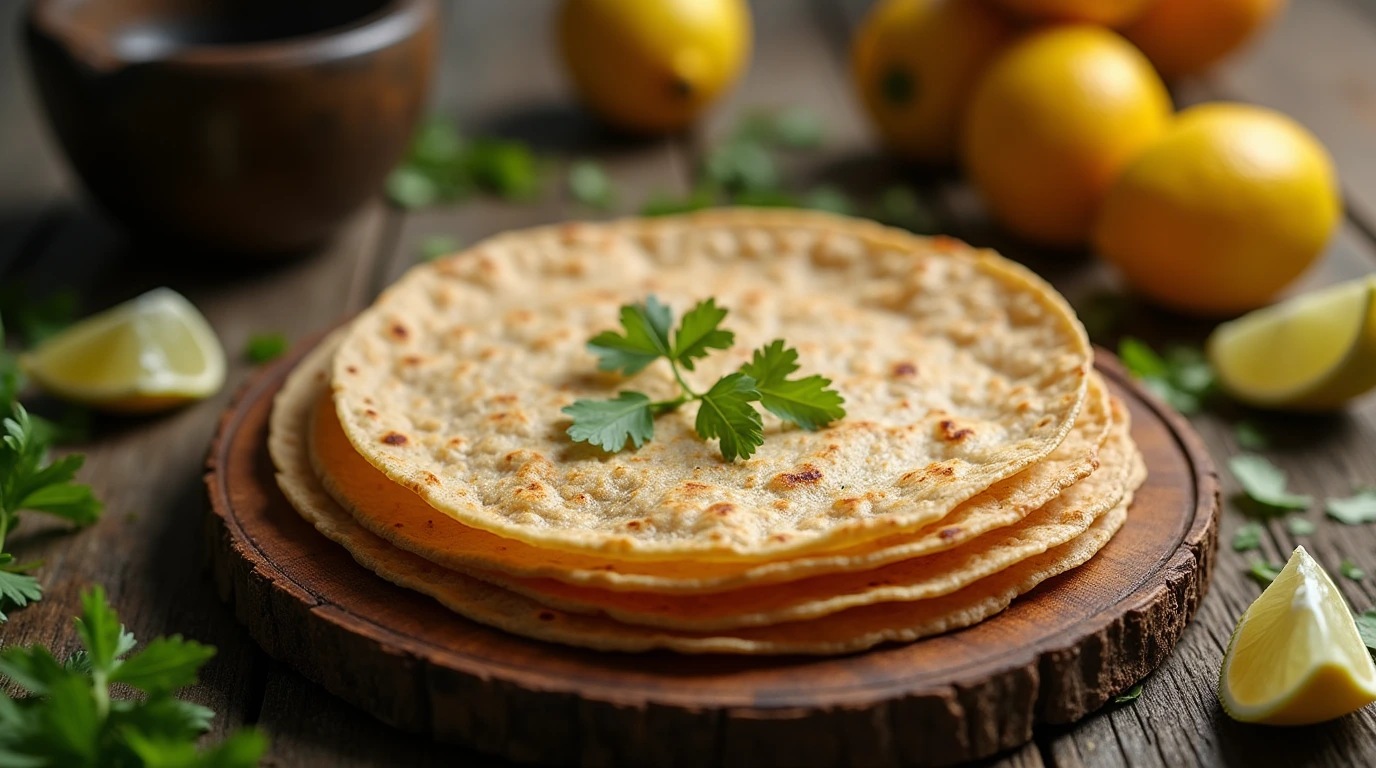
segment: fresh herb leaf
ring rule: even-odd
[[[749,191],[776,190],[779,185],[779,174],[773,158],[761,143],[749,140],[734,140],[721,145],[711,150],[706,157],[702,171],[702,178],[708,183],[729,193],[737,193]]]
[[[429,262],[454,253],[460,250],[462,246],[458,239],[448,235],[439,234],[427,236],[420,244],[420,260]]]
[[[739,457],[749,458],[763,442],[763,429],[761,415],[750,403],[760,400],[761,396],[752,378],[742,373],[733,373],[722,378],[707,392],[703,394],[695,425],[698,434],[705,439],[719,439],[722,456],[729,462]]]
[[[844,215],[849,215],[853,212],[854,207],[850,199],[843,190],[835,186],[823,185],[814,188],[808,193],[803,202],[803,207]]]
[[[1292,535],[1297,536],[1308,536],[1316,533],[1316,527],[1314,523],[1307,518],[1296,516],[1288,517],[1286,521],[1287,528]]]
[[[776,114],[773,119],[772,137],[775,143],[790,149],[806,149],[818,147],[822,144],[825,132],[819,116],[810,110],[800,107],[790,107]]]
[[[1131,703],[1137,700],[1141,696],[1143,689],[1142,683],[1138,682],[1124,692],[1114,698],[1114,703],[1120,705]]]
[[[407,166],[402,166],[392,171],[386,180],[385,191],[389,200],[404,210],[412,210],[426,207],[433,204],[441,199],[440,189],[433,179],[420,169]]]
[[[1127,314],[1132,305],[1130,298],[1117,293],[1101,292],[1092,295],[1076,307],[1077,314],[1091,339],[1102,343],[1118,331],[1123,325]]]
[[[1239,447],[1247,451],[1267,450],[1270,446],[1270,439],[1266,432],[1257,424],[1251,421],[1240,421],[1234,425],[1234,435]]]
[[[1325,505],[1325,511],[1328,516],[1346,525],[1358,525],[1372,522],[1376,522],[1376,491],[1368,489],[1360,491],[1348,498],[1327,498]]]
[[[470,144],[467,161],[470,174],[476,185],[510,200],[529,200],[539,192],[540,180],[539,165],[534,154],[528,146],[520,142],[497,139],[479,139]]]
[[[1376,651],[1376,610],[1369,610],[1353,616],[1361,637],[1369,650]]]
[[[1132,375],[1180,413],[1190,415],[1201,411],[1205,400],[1214,390],[1214,375],[1202,352],[1194,348],[1182,346],[1172,347],[1165,357],[1159,355],[1146,343],[1131,337],[1124,337],[1119,344],[1119,357]]]
[[[280,332],[255,333],[249,337],[245,345],[244,355],[247,360],[254,364],[262,364],[280,357],[288,351],[290,343],[286,335]]]
[[[1118,356],[1128,370],[1137,379],[1163,379],[1168,376],[1169,370],[1164,359],[1157,354],[1151,347],[1141,340],[1131,337],[1125,337],[1120,341],[1118,349]]]
[[[1248,575],[1259,584],[1264,587],[1269,586],[1279,574],[1284,566],[1263,561],[1257,560],[1250,563]]]
[[[711,185],[701,185],[686,197],[677,197],[662,191],[653,193],[640,209],[640,215],[650,217],[672,215],[692,212],[712,207],[716,204],[716,191]]]
[[[1236,530],[1232,542],[1233,551],[1242,552],[1255,550],[1260,547],[1263,528],[1259,523],[1251,522],[1242,525]]]
[[[1365,571],[1359,567],[1350,559],[1344,558],[1340,564],[1340,573],[1347,578],[1354,581],[1360,581],[1365,579],[1366,575]]]
[[[621,324],[625,335],[610,331],[600,333],[588,342],[587,348],[599,357],[599,369],[606,371],[620,371],[626,375],[634,375],[659,358],[670,356],[672,347],[669,337],[669,329],[673,322],[672,311],[666,306],[659,303],[655,296],[650,295],[644,304],[622,306],[620,313]]]
[[[770,412],[782,420],[793,423],[807,430],[815,430],[845,416],[842,396],[830,387],[832,381],[817,374],[790,381],[788,376],[798,370],[796,349],[786,347],[783,339],[777,339],[753,353],[752,360],[741,367],[740,371],[754,380],[761,395],[761,404]]]
[[[31,602],[35,602],[41,599],[42,591],[38,581],[34,577],[5,569],[0,571],[0,622],[6,621],[7,617],[4,612],[13,608],[21,608]]]
[[[733,204],[741,206],[767,208],[797,208],[802,206],[797,197],[781,190],[745,190],[736,194],[732,200]]]
[[[65,329],[78,319],[79,297],[75,290],[61,288],[51,292],[39,299],[34,298],[34,290],[23,281],[12,281],[0,290],[0,315],[9,326],[15,330],[28,346],[35,346]]]
[[[610,209],[615,202],[615,191],[611,180],[601,165],[584,159],[571,165],[568,175],[568,187],[575,200],[587,206],[601,210]]]
[[[715,299],[710,298],[697,304],[694,308],[684,315],[678,328],[674,334],[672,353],[673,359],[689,371],[694,371],[694,360],[706,357],[712,349],[722,350],[730,348],[734,343],[735,337],[733,332],[718,328],[728,313],[728,309],[715,306]]]
[[[205,752],[197,749],[196,739],[210,727],[211,710],[173,697],[174,690],[195,683],[198,670],[215,650],[177,637],[156,639],[141,651],[130,655],[135,645],[133,636],[123,630],[114,611],[108,605],[99,586],[82,595],[83,613],[76,626],[84,648],[63,665],[44,647],[12,647],[0,652],[0,672],[29,696],[17,702],[0,688],[0,759],[5,765],[140,768],[247,768],[256,765],[268,746],[262,736],[251,730],[239,731]],[[112,699],[110,684],[119,681],[145,692],[142,697],[127,699]]]
[[[1285,473],[1261,456],[1250,454],[1242,454],[1229,459],[1229,468],[1242,487],[1246,495],[1253,501],[1265,507],[1273,509],[1305,510],[1313,503],[1312,496],[1291,493],[1286,490],[1287,479]]]
[[[597,400],[581,399],[561,410],[574,421],[566,433],[576,442],[589,442],[608,452],[617,452],[623,449],[628,438],[637,449],[653,438],[654,426],[652,415],[652,401],[642,393],[624,390],[616,398],[609,400]]]
[[[939,229],[939,224],[935,216],[921,201],[912,188],[906,186],[898,185],[889,187],[881,193],[874,218],[884,224],[902,228],[918,234],[935,234]]]

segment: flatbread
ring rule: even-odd
[[[342,429],[362,457],[441,512],[471,527],[541,547],[629,560],[768,560],[846,546],[930,524],[982,491],[1045,458],[1066,438],[1085,399],[1092,354],[1083,329],[1060,295],[1020,265],[951,240],[920,238],[869,223],[819,213],[728,210],[675,218],[566,225],[499,235],[467,253],[414,268],[353,323],[333,363],[334,400]],[[695,433],[693,404],[657,418],[653,443],[613,455],[569,441],[560,409],[581,397],[610,397],[630,387],[658,398],[678,393],[666,364],[654,364],[629,380],[599,372],[584,343],[595,333],[617,327],[618,307],[656,295],[680,314],[708,296],[732,311],[723,325],[738,334],[734,348],[708,357],[685,376],[699,389],[745,362],[753,349],[781,336],[801,351],[802,374],[825,374],[845,397],[848,416],[825,430],[806,433],[766,415],[766,442],[752,459],[728,463]]]
[[[638,652],[663,649],[686,653],[831,655],[860,651],[885,642],[907,642],[969,626],[1001,612],[1016,598],[1048,579],[1083,564],[1099,551],[1126,520],[1130,495],[1098,520],[1082,535],[1050,551],[1028,559],[957,592],[930,600],[879,604],[851,609],[816,620],[711,633],[683,632],[625,625],[607,618],[562,612],[456,571],[440,568],[427,560],[393,547],[365,530],[327,494],[311,468],[304,436],[311,416],[311,403],[326,386],[326,377],[295,372],[278,395],[270,423],[269,451],[276,466],[278,484],[293,507],[322,534],[346,548],[360,564],[394,584],[426,594],[465,618],[518,635],[603,651]]]
[[[481,571],[509,578],[552,579],[568,584],[621,591],[680,593],[712,593],[749,586],[790,581],[821,574],[872,569],[891,563],[956,547],[984,533],[1013,524],[1095,470],[1099,448],[1108,435],[1110,421],[1107,388],[1094,373],[1087,402],[1067,439],[1045,460],[997,484],[956,508],[944,519],[912,533],[892,535],[847,548],[771,562],[630,561],[544,549],[467,526],[437,512],[416,494],[392,482],[358,455],[342,433],[329,398],[318,399],[309,439],[312,463],[326,490],[366,529],[394,545],[446,567],[470,572]],[[322,343],[329,349],[337,348],[337,337]]]

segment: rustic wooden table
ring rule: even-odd
[[[214,325],[232,356],[229,385],[217,397],[177,413],[150,419],[97,421],[83,474],[108,505],[100,523],[77,533],[31,519],[11,539],[23,559],[42,558],[45,598],[0,627],[0,643],[71,647],[80,589],[103,582],[130,628],[143,638],[176,631],[220,648],[190,697],[217,710],[216,732],[254,722],[273,739],[268,765],[416,765],[487,764],[484,759],[393,732],[262,654],[221,601],[204,570],[202,460],[220,412],[253,369],[236,355],[250,334],[274,329],[302,338],[361,308],[414,261],[425,237],[445,233],[468,243],[501,230],[590,215],[571,200],[553,174],[541,202],[517,205],[483,199],[408,214],[372,203],[326,251],[294,263],[214,272],[193,252],[171,265],[154,265],[89,210],[41,124],[18,45],[19,2],[0,5],[0,280],[24,280],[37,292],[60,285],[79,289],[92,310],[164,283],[195,300]],[[693,134],[634,143],[612,139],[573,107],[552,51],[549,1],[476,0],[449,5],[442,67],[434,89],[434,109],[458,117],[469,133],[499,133],[526,139],[561,163],[587,156],[602,161],[620,188],[620,212],[633,212],[652,191],[684,192],[697,159],[750,108],[803,105],[821,114],[828,132],[824,149],[789,156],[786,171],[801,189],[823,178],[860,192],[898,181],[914,182],[950,234],[999,249],[1041,271],[1080,306],[1114,286],[1111,274],[1083,255],[1030,251],[988,225],[971,190],[950,176],[914,176],[880,157],[852,95],[847,72],[847,40],[867,0],[756,0],[755,56],[743,83]],[[1248,559],[1225,545],[1245,517],[1231,500],[1224,510],[1224,547],[1211,591],[1175,653],[1147,682],[1140,701],[1094,714],[1074,727],[1042,731],[1034,744],[994,762],[1010,766],[1376,765],[1376,711],[1369,709],[1325,726],[1281,730],[1238,725],[1224,716],[1213,695],[1217,672],[1233,622],[1260,590],[1246,575]],[[1176,92],[1180,105],[1224,97],[1283,109],[1316,131],[1337,158],[1347,196],[1348,218],[1305,287],[1351,278],[1376,267],[1376,0],[1296,0],[1270,34],[1205,80],[1185,83]],[[1318,496],[1346,496],[1357,485],[1376,484],[1376,398],[1369,398],[1341,415],[1267,419],[1275,443],[1265,454],[1289,472],[1293,489]],[[1315,507],[1316,534],[1297,539],[1280,522],[1269,522],[1260,555],[1279,562],[1300,542],[1332,569],[1346,557],[1376,575],[1376,527],[1347,527],[1323,519]],[[1130,314],[1125,331],[1157,341],[1199,342],[1208,326],[1146,310]],[[1239,451],[1229,420],[1202,414],[1192,420],[1219,461]],[[1340,589],[1359,611],[1376,603],[1376,581],[1339,580]],[[1225,495],[1238,487],[1225,475]]]

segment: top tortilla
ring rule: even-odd
[[[465,525],[542,547],[636,559],[764,560],[851,544],[931,523],[974,495],[1045,457],[1065,438],[1085,397],[1092,353],[1083,329],[1063,299],[1026,268],[951,240],[921,238],[866,222],[817,213],[723,210],[675,218],[564,225],[500,235],[463,254],[414,268],[351,325],[334,359],[333,386],[337,415],[349,441],[373,466]],[[581,397],[609,397],[631,388],[658,398],[678,392],[666,365],[658,362],[630,379],[601,373],[584,343],[599,331],[616,328],[618,308],[653,293],[680,314],[708,296],[732,311],[722,325],[738,335],[734,348],[708,356],[686,377],[699,390],[747,360],[752,350],[780,336],[800,350],[801,375],[821,373],[845,396],[848,417],[816,433],[788,427],[766,413],[764,444],[751,459],[728,463],[693,430],[694,405],[657,418],[655,439],[640,449],[610,455],[568,439],[562,407]]]

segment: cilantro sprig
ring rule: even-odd
[[[831,380],[818,375],[789,379],[799,369],[797,352],[778,339],[755,351],[750,362],[720,379],[704,392],[696,392],[685,380],[682,370],[695,371],[697,362],[716,350],[729,349],[735,342],[735,333],[719,327],[729,312],[710,298],[700,302],[674,327],[673,311],[652,295],[641,304],[623,306],[620,311],[621,332],[607,331],[595,335],[586,346],[598,359],[599,369],[633,376],[660,359],[666,360],[680,389],[679,397],[657,401],[637,391],[621,391],[616,398],[603,400],[581,399],[562,409],[574,421],[566,433],[576,442],[588,442],[610,453],[623,450],[628,442],[638,449],[654,437],[654,417],[695,401],[700,404],[694,427],[703,440],[717,439],[723,459],[749,458],[763,442],[763,420],[755,402],[780,419],[812,431],[845,416],[842,396],[830,387]]]
[[[62,663],[44,646],[6,648],[0,655],[0,673],[29,695],[14,700],[0,687],[0,761],[6,765],[123,768],[183,767],[244,768],[257,765],[268,743],[255,729],[239,730],[219,744],[204,751],[197,749],[196,739],[207,730],[214,713],[205,707],[175,698],[176,690],[196,683],[198,670],[215,654],[215,648],[176,636],[157,638],[135,653],[135,637],[124,629],[99,586],[82,594],[83,614],[75,623],[83,649]],[[139,698],[119,699],[112,697],[111,685],[119,683],[143,693]]]

